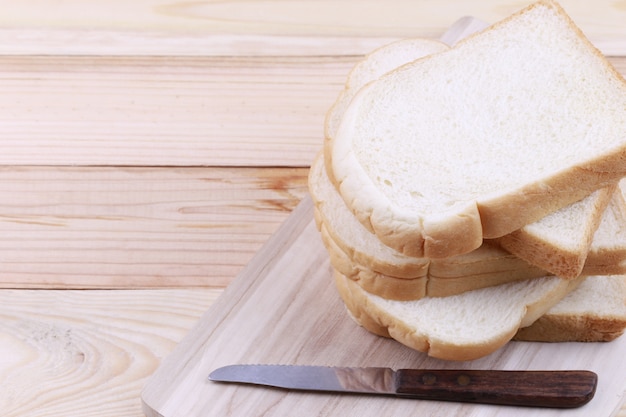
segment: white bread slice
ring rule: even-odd
[[[626,174],[626,81],[590,43],[555,2],[542,1],[458,43],[454,48],[417,60],[381,77],[360,90],[347,108],[332,144],[332,171],[343,199],[360,221],[386,244],[407,255],[440,258],[468,252],[480,246],[484,238],[500,237],[585,197],[597,189],[610,185]]]
[[[334,237],[326,236],[325,242],[330,245],[330,238],[333,243],[339,240],[342,251],[341,256],[334,256],[335,263],[342,262],[346,274],[352,277],[362,276],[364,282],[374,282],[378,270],[391,277],[410,278],[426,277],[428,263],[426,259],[406,256],[377,241],[353,216],[346,216],[346,207],[333,189],[329,188],[332,170],[330,165],[332,142],[343,115],[350,102],[359,89],[383,75],[405,64],[429,55],[449,49],[446,44],[435,40],[418,38],[396,41],[376,49],[357,62],[348,75],[345,86],[332,106],[327,113],[324,126],[325,138],[323,155],[318,155],[312,165],[309,177],[309,186],[314,202],[318,205],[323,205],[322,215],[316,209],[316,214],[328,222],[329,215],[338,220],[330,225]],[[346,264],[343,252],[347,252],[349,257],[355,261],[355,265]],[[412,286],[409,294],[417,295],[423,291]],[[348,237],[347,241],[335,238],[342,235]],[[403,288],[405,283],[399,281],[398,284]],[[326,167],[326,171],[321,171],[321,167]],[[323,233],[329,233],[325,228]]]
[[[577,277],[582,271],[592,238],[612,193],[611,187],[606,187],[581,200],[499,239],[498,244],[509,252],[517,256],[549,273],[566,278]],[[328,176],[332,179],[332,168],[330,163],[332,142],[345,110],[357,91],[365,85],[398,67],[428,55],[448,49],[446,45],[436,41],[424,39],[407,39],[389,44],[375,50],[356,64],[349,74],[346,86],[326,116],[325,133],[324,158]],[[344,246],[353,256],[355,252]],[[554,227],[559,227],[559,232],[555,233]]]
[[[595,233],[581,274],[586,276],[595,275],[619,275],[626,274],[626,201],[623,194],[626,188],[626,180],[622,180],[619,187],[613,194],[609,203],[602,216],[599,226]],[[464,255],[445,259],[431,261],[430,274],[441,278],[448,277],[458,277],[467,272],[477,273],[486,272],[482,267],[483,263],[477,250]],[[511,270],[516,268],[516,263],[522,260],[500,249],[500,261],[503,265],[509,265]],[[492,256],[498,256],[495,248]]]
[[[325,131],[324,156],[326,164],[330,167],[332,143],[344,112],[352,99],[359,89],[383,75],[407,63],[431,54],[437,53],[449,49],[445,43],[430,39],[416,38],[418,39],[407,39],[394,42],[376,49],[367,55],[355,65],[348,75],[345,87],[340,93],[336,101],[327,113],[324,126]],[[332,172],[329,168],[329,176]]]
[[[609,202],[617,187],[613,185],[596,191],[582,200],[548,215],[536,222],[527,225],[518,230],[497,239],[497,243],[507,251],[548,272],[563,278],[570,279],[580,275],[584,267],[595,233],[599,226]]]
[[[468,292],[454,296],[438,298],[426,298],[416,301],[398,301],[388,300],[368,293],[353,281],[335,272],[336,285],[342,298],[353,316],[366,328],[377,334],[387,334],[402,344],[436,358],[448,360],[474,360],[494,352],[510,341],[520,328],[529,326],[578,286],[583,279],[566,280],[556,277],[537,278]],[[358,320],[367,315],[367,320]]]
[[[626,327],[626,276],[590,276],[575,290],[568,295],[530,326],[519,330],[514,338],[516,340],[554,342],[608,342],[622,335]]]
[[[368,291],[386,298],[401,300],[417,299],[422,296],[447,296],[470,290],[517,280],[546,276],[547,272],[519,258],[488,242],[470,253],[443,259],[433,259],[409,257],[386,246],[360,224],[347,208],[327,177],[321,153],[311,166],[309,181],[310,192],[315,205],[316,220],[334,267],[350,278],[358,282]],[[593,215],[571,208],[574,214],[562,221],[559,230],[549,230],[553,234],[545,237],[544,246],[549,246],[550,238],[555,242],[551,250],[557,258],[560,253],[561,236],[568,235],[573,241],[573,246],[583,233],[575,232]],[[604,254],[604,258],[600,255],[594,258],[602,267],[607,264],[606,258],[616,261],[612,251],[621,248],[611,243],[606,252],[594,245]],[[626,219],[622,216],[619,220],[609,219],[611,227],[617,224],[626,224]],[[621,250],[626,249],[626,230],[623,230]],[[621,261],[626,259],[626,252],[622,251]],[[591,265],[590,271],[601,269]],[[607,210],[607,214],[615,213]]]
[[[545,276],[545,271],[531,265],[499,248],[491,246],[488,242],[475,251],[446,260],[432,260],[426,276],[411,279],[394,277],[375,272],[355,262],[335,243],[322,222],[318,219],[322,240],[330,256],[331,264],[338,272],[357,283],[367,292],[387,299],[404,301],[415,300],[425,297],[443,297],[506,283]],[[606,261],[585,266],[585,275],[596,275],[604,273],[591,271],[608,271],[610,275],[626,274],[626,266],[622,255],[621,262],[611,265]],[[622,254],[626,245],[611,247],[616,252]],[[605,257],[616,259],[609,251],[604,251]],[[621,222],[622,231],[626,222]],[[621,238],[626,237],[626,233],[622,233]]]
[[[595,234],[587,259],[586,267],[584,269],[586,274],[593,275],[605,275],[626,274],[626,201],[624,197],[626,190],[626,180],[621,180],[618,188],[618,192],[614,193],[612,199],[603,216],[603,218]]]
[[[321,237],[329,255],[330,262],[334,269],[347,278],[356,282],[366,291],[384,298],[404,301],[421,299],[428,295],[429,276],[425,275],[413,278],[398,278],[377,273],[352,261],[334,241],[327,231],[323,223],[318,223]],[[460,288],[454,285],[444,286],[438,295],[451,295],[472,289],[475,283],[472,279],[464,278],[457,281],[466,286]]]
[[[429,274],[424,276],[412,278],[399,278],[382,274],[375,272],[352,261],[331,238],[322,222],[320,229],[322,240],[330,256],[331,265],[341,274],[355,282],[367,292],[389,300],[407,301],[416,300],[426,297],[443,297],[455,295],[474,290],[512,282],[545,276],[545,272],[516,258],[520,262],[520,267],[510,270],[503,269],[490,271],[486,273],[479,273],[469,270],[465,275],[440,278]],[[497,257],[494,258],[493,266],[498,266]],[[499,250],[494,248],[494,252]]]
[[[542,316],[529,326],[519,329],[512,340],[546,342],[609,342],[622,335],[626,327],[626,276],[591,276],[584,280],[580,285]],[[349,315],[360,325],[369,331],[377,335],[390,338],[388,327],[380,324],[369,315],[360,305],[356,304],[350,293],[346,283],[340,276],[336,276],[336,283],[340,293],[344,298]]]
[[[312,163],[309,174],[309,190],[319,216],[334,240],[356,263],[367,266],[374,271],[380,272],[400,278],[414,278],[426,275],[429,263],[428,259],[407,256],[385,245],[366,229],[362,225],[350,212],[328,178],[324,163],[324,156],[320,153]]]

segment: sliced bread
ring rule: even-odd
[[[363,226],[350,212],[328,178],[324,163],[324,156],[320,153],[311,165],[308,183],[311,196],[321,220],[326,226],[326,231],[331,234],[332,238],[356,263],[367,266],[374,271],[401,278],[412,278],[425,276],[428,269],[429,259],[407,256],[385,245]]]
[[[447,296],[466,291],[518,280],[533,278],[547,275],[546,271],[531,264],[487,241],[479,248],[467,254],[441,259],[426,259],[406,256],[386,246],[360,224],[348,209],[326,176],[326,171],[320,154],[311,167],[309,185],[315,208],[317,222],[334,266],[345,275],[358,282],[368,291],[386,298],[401,300],[411,300],[425,295],[434,296]],[[610,215],[617,215],[619,210],[606,210],[606,222],[611,227],[604,226],[602,230],[610,233],[611,239],[605,239],[608,251],[596,244],[594,260],[599,264],[585,266],[585,273],[597,273],[611,262],[626,259],[626,218],[613,219]],[[563,221],[559,230],[548,228],[552,235],[545,236],[544,247],[554,242],[551,252],[557,256],[560,252],[561,236],[570,236],[572,247],[583,233],[576,233],[577,227],[593,216],[572,208],[575,214]],[[622,245],[615,245],[615,226],[621,224]],[[613,273],[621,272],[617,266],[613,266]],[[615,197],[613,204],[619,204],[619,199]]]
[[[593,275],[603,275],[622,274],[626,273],[626,201],[624,197],[626,190],[626,179],[619,182],[618,192],[614,193],[611,201],[605,212],[602,220],[596,232],[587,257],[586,265],[584,269],[586,274]]]
[[[395,301],[382,298],[367,292],[354,282],[335,271],[336,285],[341,296],[353,317],[369,330],[380,335],[386,335],[409,347],[439,359],[452,360],[473,360],[493,353],[512,339],[520,328],[529,326],[578,286],[583,279],[566,280],[556,277],[537,278],[468,292],[454,296],[438,298],[425,298],[415,301]]]
[[[541,277],[545,276],[545,272],[518,259],[521,266],[511,270],[502,269],[490,271],[489,273],[479,273],[468,271],[465,275],[440,278],[429,274],[413,278],[399,278],[382,274],[375,272],[352,261],[334,241],[326,231],[325,226],[321,223],[320,228],[322,240],[329,254],[330,261],[333,268],[347,278],[355,282],[369,293],[389,300],[408,301],[416,300],[426,297],[443,297],[461,294],[465,292],[512,282]],[[495,261],[493,265],[498,265]]]
[[[387,245],[404,254],[418,257],[441,258],[469,252],[479,247],[485,238],[501,237],[581,199],[598,189],[610,185],[626,174],[626,82],[586,39],[557,3],[541,1],[442,52],[419,59],[386,74],[359,90],[344,113],[330,149],[332,174],[343,200],[360,222]]]
[[[399,278],[385,275],[375,272],[352,261],[342,249],[338,246],[327,232],[324,224],[320,222],[319,227],[322,240],[329,254],[330,262],[334,269],[347,278],[356,282],[364,289],[370,293],[389,299],[406,301],[424,298],[428,293],[428,286],[430,279],[426,274],[412,278]],[[443,287],[439,295],[452,295],[475,288],[475,284],[472,279],[467,279],[459,279],[461,285],[465,284],[464,288],[452,285]]]
[[[528,264],[520,259],[486,243],[477,250],[467,255],[461,255],[448,260],[433,260],[429,266],[427,275],[416,278],[399,278],[378,273],[356,263],[337,245],[326,231],[324,224],[319,224],[323,242],[329,254],[332,266],[344,276],[354,281],[366,291],[370,293],[386,299],[404,301],[415,300],[425,297],[443,297],[460,294],[477,289],[545,276],[545,271]],[[585,268],[589,270],[588,275],[597,275],[605,272],[591,272],[594,271],[609,271],[608,275],[626,274],[626,266],[624,261],[616,264],[611,264],[605,261],[605,264],[595,264]],[[605,252],[606,257],[610,258],[609,252]],[[492,269],[486,271],[486,266]]]
[[[529,326],[519,329],[512,340],[521,341],[552,342],[609,342],[622,335],[626,327],[626,276],[591,276],[584,280],[579,286],[566,296],[562,300]],[[379,323],[368,314],[352,297],[347,283],[341,276],[336,275],[336,284],[347,308],[348,314],[360,325],[369,331],[377,335],[390,338],[388,327]]]
[[[608,342],[622,335],[626,327],[626,276],[590,276],[575,290],[568,295],[530,326],[519,330],[513,339],[519,340],[553,342]]]
[[[548,272],[563,278],[570,279],[581,274],[587,259],[594,236],[603,218],[604,213],[617,187],[613,185],[596,191],[582,200],[550,214],[539,220],[523,227],[496,240],[499,245],[507,251]]]
[[[479,289],[543,276],[540,269],[533,267],[514,257],[521,265],[516,268],[495,270],[489,273],[481,273],[483,262],[476,257],[478,268],[472,268],[472,264],[468,262],[462,264],[467,267],[456,269],[457,275],[452,275],[445,277],[435,276],[430,273],[426,276],[411,279],[391,277],[374,272],[353,262],[332,239],[321,223],[320,228],[323,242],[330,256],[331,264],[336,271],[360,285],[367,292],[385,299],[403,301],[417,300],[424,297],[445,297]],[[626,279],[623,275],[626,271],[623,261],[620,265],[611,267],[611,274],[621,276],[610,276],[602,279],[614,279],[618,281]],[[607,298],[623,296],[619,290],[616,294],[606,294]],[[516,264],[512,261],[507,261],[499,264],[512,266]],[[607,291],[611,291],[614,285],[604,285]],[[495,254],[502,251],[494,247],[493,253],[496,260]],[[602,281],[595,276],[591,282]],[[470,258],[466,255],[456,258]],[[595,266],[589,269],[602,269]],[[589,284],[585,284],[584,288],[588,288]],[[576,291],[585,291],[580,288]],[[593,289],[598,287],[595,283]]]
[[[418,39],[407,39],[394,42],[379,48],[368,54],[354,66],[348,75],[346,84],[333,105],[327,113],[324,126],[325,132],[324,152],[326,165],[330,168],[332,142],[342,118],[343,114],[357,91],[368,83],[377,79],[383,75],[407,63],[431,54],[437,53],[449,49],[445,43],[430,39],[416,38]],[[327,173],[332,176],[332,169]]]
[[[499,245],[515,255],[551,274],[567,278],[577,277],[582,271],[593,236],[612,193],[611,187],[606,187],[593,193],[582,200],[564,208],[497,240]],[[370,82],[401,66],[431,54],[448,49],[446,45],[437,41],[425,39],[409,39],[395,42],[377,49],[358,62],[350,72],[344,89],[327,114],[325,126],[324,162],[327,169],[325,174],[332,182],[332,167],[330,163],[332,142],[345,110],[357,91]],[[359,253],[344,245],[344,250],[358,257]],[[351,221],[351,227],[356,227],[355,222]],[[320,178],[325,184],[328,178]],[[559,229],[556,234],[555,227]]]

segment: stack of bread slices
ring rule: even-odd
[[[435,40],[417,39],[396,42],[372,52],[352,69],[345,87],[326,117],[324,147],[312,165],[308,183],[315,206],[316,222],[334,268],[337,287],[351,316],[366,329],[443,360],[471,360],[490,354],[512,340],[599,342],[614,340],[626,329],[626,179],[626,102],[626,81],[585,37],[557,3],[542,0],[451,47]]]

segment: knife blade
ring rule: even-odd
[[[594,396],[597,384],[597,375],[590,371],[578,370],[556,371],[453,370],[411,369],[394,370],[390,368],[370,367],[366,368],[282,365],[249,365],[239,364],[221,367],[211,372],[208,379],[215,382],[252,384],[291,390],[384,395],[417,399],[505,405],[558,408],[572,408],[581,406],[589,402]]]

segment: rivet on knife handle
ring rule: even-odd
[[[507,405],[565,408],[579,407],[589,402],[594,396],[597,383],[597,375],[589,371],[492,371],[470,370],[424,370],[400,369],[395,372],[396,393],[400,396],[436,400],[467,402]]]

